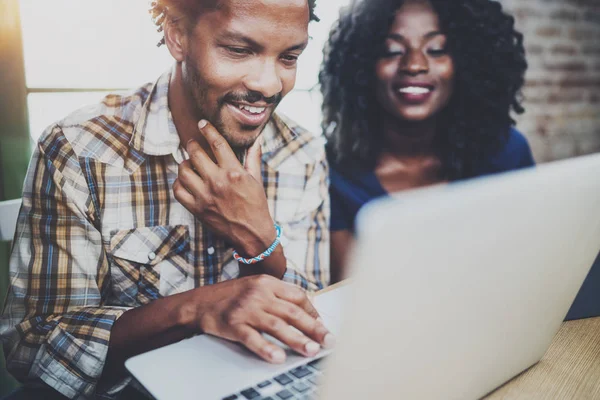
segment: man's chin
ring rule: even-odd
[[[226,132],[223,132],[223,135],[230,145],[234,148],[242,149],[251,147],[266,127],[266,124],[259,126],[242,126],[235,129],[226,129]]]

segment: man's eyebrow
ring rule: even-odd
[[[403,35],[396,33],[391,33],[386,36],[390,39],[399,40],[397,41],[402,41],[406,39]],[[422,36],[427,39],[437,36],[441,35],[445,35],[443,32],[439,31],[432,31]]]
[[[217,37],[218,40],[226,40],[239,43],[248,45],[252,47],[259,48],[263,48],[260,44],[248,37],[240,33],[228,31],[229,32],[225,32]]]
[[[305,50],[308,45],[308,39],[304,41],[303,42],[296,45],[292,46],[285,51],[293,51],[298,50],[302,51]]]
[[[254,48],[261,49],[265,47],[254,40],[240,33],[229,31],[225,32],[217,37],[218,40],[225,40],[247,45]],[[304,50],[308,45],[308,38],[302,42],[292,46],[285,50],[287,51]]]

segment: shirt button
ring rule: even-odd
[[[207,253],[210,255],[212,255],[216,252],[215,251],[214,247],[210,247],[207,249]]]
[[[156,256],[157,255],[153,252],[150,252],[148,255],[148,259],[151,261],[155,260]]]

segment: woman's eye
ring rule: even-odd
[[[392,57],[401,56],[405,54],[404,50],[400,49],[385,49],[383,53],[383,57]]]
[[[445,49],[430,49],[429,51],[428,49],[428,54],[429,54],[435,57],[442,56],[447,54],[447,50]]]

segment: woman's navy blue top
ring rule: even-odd
[[[343,175],[336,169],[334,163],[330,161],[331,227],[331,231],[348,230],[354,231],[354,224],[357,213],[367,203],[388,194],[381,184],[373,171],[355,172],[351,176]],[[525,137],[515,129],[511,129],[509,137],[504,147],[497,153],[483,162],[476,177],[479,177],[534,166],[535,164],[529,145]]]

